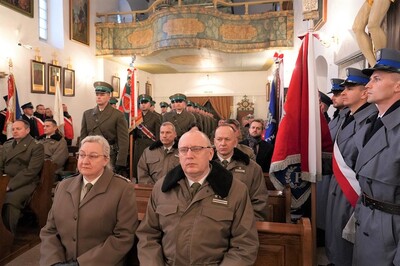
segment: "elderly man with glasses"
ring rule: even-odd
[[[178,146],[180,165],[173,169],[163,178],[157,181],[151,195],[145,216],[138,229],[137,234],[139,239],[138,248],[139,261],[141,265],[254,265],[259,245],[253,210],[246,185],[234,178],[230,172],[216,162],[211,162],[214,152],[209,139],[205,134],[199,131],[189,131],[181,137]]]

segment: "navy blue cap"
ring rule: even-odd
[[[333,103],[330,97],[320,91],[319,90],[319,95],[321,102],[325,103],[328,107],[329,106]]]
[[[113,92],[113,87],[109,84],[107,82],[99,81],[95,81],[93,85],[95,88],[95,92],[105,93],[109,93]]]
[[[332,85],[331,90],[332,91],[328,92],[328,94],[330,93],[342,91],[344,90],[344,87],[340,85],[345,81],[342,79],[337,78],[333,78],[330,80]]]
[[[370,77],[374,71],[377,70],[383,71],[387,72],[400,73],[400,51],[395,49],[384,48],[379,50],[376,53],[376,57],[377,61],[374,67],[372,68],[363,69],[362,72]]]
[[[34,109],[34,108],[31,102],[27,102],[29,103],[25,103],[25,104],[21,106],[21,109],[26,109],[27,108]]]
[[[347,68],[346,71],[347,79],[340,85],[345,86],[366,85],[369,81],[369,76],[365,75],[362,70],[354,68]]]

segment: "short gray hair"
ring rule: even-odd
[[[92,135],[84,138],[80,143],[80,148],[86,143],[97,143],[101,145],[103,152],[104,155],[109,159],[110,159],[110,146],[108,142],[103,136],[97,135]],[[112,170],[112,168],[110,160],[106,166],[108,169]]]

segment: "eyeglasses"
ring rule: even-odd
[[[185,155],[187,154],[189,150],[193,153],[197,154],[204,149],[211,148],[213,147],[207,146],[206,147],[200,146],[193,146],[191,147],[179,147],[178,150],[180,154]]]
[[[92,160],[98,159],[98,158],[103,156],[107,158],[107,156],[105,155],[93,154],[88,154],[88,155],[83,153],[79,153],[78,155],[77,153],[77,159],[82,159],[82,160],[86,158],[86,156],[89,160],[93,161]]]

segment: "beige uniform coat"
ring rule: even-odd
[[[44,160],[44,152],[43,145],[38,142],[28,134],[24,139],[22,139],[14,148],[12,144],[16,141],[12,139],[4,143],[2,151],[0,154],[0,176],[6,174],[10,176],[10,180],[8,186],[12,191],[7,192],[5,202],[11,204],[20,209],[22,209],[26,201],[30,196],[38,184],[40,179],[39,174],[42,168]]]
[[[241,181],[246,185],[248,189],[251,202],[254,212],[257,221],[263,221],[267,219],[267,203],[268,193],[262,169],[255,161],[249,159],[247,155],[238,149],[234,147],[234,153],[229,164],[226,169],[232,173],[233,177]],[[215,153],[214,160],[220,162],[217,156],[217,153]]]
[[[44,147],[45,159],[53,160],[52,161],[57,164],[57,169],[62,170],[67,159],[68,159],[69,155],[67,143],[66,141],[60,134],[56,133],[49,138],[46,138],[46,134],[39,137],[39,142],[43,144]]]
[[[139,161],[138,166],[138,177],[139,183],[146,184],[153,184],[159,179],[166,175],[170,170],[179,165],[179,160],[178,156],[177,143],[174,144],[168,152],[166,152],[163,145],[161,141],[157,141],[152,145],[145,149]]]
[[[246,186],[241,182],[232,177],[230,173],[216,162],[211,162],[211,171],[197,193],[192,200],[190,194],[186,177],[180,165],[168,173],[166,177],[159,180],[154,186],[145,217],[138,228],[137,235],[139,239],[138,248],[139,258],[141,265],[215,265],[240,266],[253,265],[256,259],[259,244],[254,215]]]
[[[49,213],[47,223],[40,232],[41,244],[41,251],[40,265],[52,265],[56,263],[77,259],[80,265],[123,265],[125,255],[132,247],[134,240],[134,236],[138,223],[137,209],[135,197],[134,185],[128,180],[107,169],[106,170],[81,202],[80,197],[83,182],[81,175],[74,176],[59,183],[56,189],[53,205]]]
[[[107,104],[106,108],[101,113],[97,105],[95,108],[84,111],[82,119],[80,139],[83,140],[86,136],[93,135],[99,135],[104,137],[109,143],[111,147],[111,161],[113,165],[126,166],[129,147],[128,127],[127,122],[122,112],[112,107],[111,105]]]

